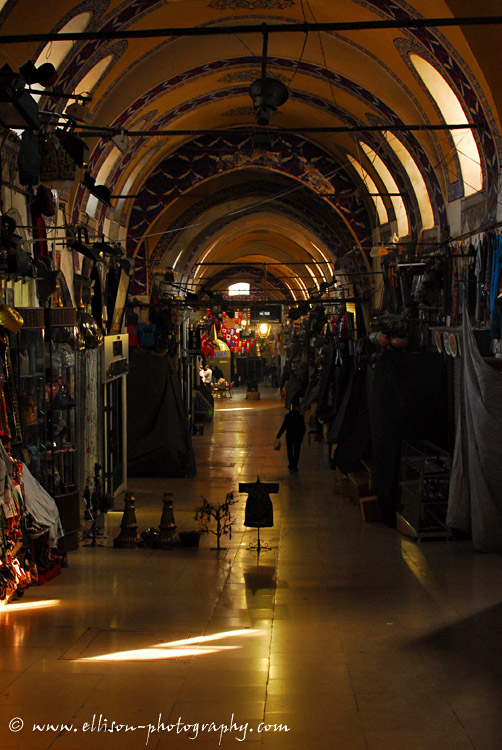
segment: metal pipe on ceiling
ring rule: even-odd
[[[194,263],[192,267],[201,266],[264,266],[264,261],[259,262],[257,261],[253,262],[241,261],[229,261],[225,262],[200,262]],[[297,265],[315,264],[319,265],[324,264],[331,265],[336,261],[307,260],[302,261],[292,261],[286,262],[270,261],[266,261],[266,265],[286,265],[284,266]]]
[[[57,33],[59,32],[0,35],[0,44],[8,44],[57,41],[110,41],[126,39],[215,36],[238,34],[259,34],[264,32],[264,24],[238,24],[229,26],[203,27],[179,27],[148,29],[71,32]],[[502,16],[470,16],[468,17],[390,19],[374,21],[358,21],[315,23],[284,23],[266,24],[267,33],[299,33],[341,31],[375,30],[390,29],[468,26],[502,25]]]
[[[272,136],[287,133],[335,133],[380,132],[384,130],[392,132],[425,131],[458,130],[463,129],[481,129],[485,126],[480,123],[445,124],[380,125],[303,127],[299,126],[290,128],[272,129],[264,127],[249,126],[227,129],[210,129],[206,128],[175,130],[128,130],[95,126],[81,126],[77,123],[73,129],[82,137],[104,137],[118,134],[122,132],[129,136],[135,137],[170,136],[222,135],[226,136],[238,134],[254,134],[255,132],[266,133]]]

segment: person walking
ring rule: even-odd
[[[296,400],[292,405],[291,409],[285,416],[282,424],[275,439],[279,439],[284,432],[286,433],[286,442],[288,457],[288,468],[292,471],[298,472],[298,465],[300,454],[301,444],[305,434],[306,428],[304,418],[300,411],[300,404]]]
[[[206,364],[202,372],[202,381],[204,386],[209,394],[212,394],[212,390],[211,386],[213,375],[213,373],[209,365],[210,364]]]

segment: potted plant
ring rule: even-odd
[[[232,526],[234,525],[235,521],[231,514],[230,506],[237,502],[233,497],[233,493],[227,493],[224,503],[210,503],[202,496],[203,503],[195,511],[195,518],[199,523],[201,527],[201,533],[211,533],[215,535],[217,539],[217,551],[221,550],[220,541],[221,536],[226,535],[231,539]]]

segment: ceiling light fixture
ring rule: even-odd
[[[123,153],[127,150],[129,143],[128,136],[123,129],[118,134],[114,135],[111,139],[115,146]]]
[[[91,112],[86,108],[84,103],[79,101],[75,101],[68,105],[64,113],[66,116],[74,120],[80,121],[86,124],[90,123],[92,116]]]
[[[86,143],[72,132],[64,130],[56,129],[55,133],[62,147],[70,156],[77,166],[81,167],[85,167],[88,165],[89,149]]]
[[[268,126],[272,114],[276,109],[287,101],[288,97],[288,89],[282,82],[277,79],[266,77],[267,50],[268,46],[268,29],[266,24],[263,24],[262,74],[260,79],[255,80],[251,85],[249,89],[249,93],[253,101],[256,114],[257,123],[262,126]]]
[[[52,86],[57,81],[58,75],[55,66],[48,62],[44,63],[37,68],[31,60],[27,60],[20,68],[20,73],[28,85],[36,83],[40,84],[43,87]]]
[[[37,103],[33,98],[25,89],[25,79],[19,74],[14,72],[7,63],[0,68],[0,122],[4,127],[12,129],[40,129],[40,121]]]
[[[111,194],[109,188],[104,185],[95,185],[95,178],[92,177],[88,171],[84,175],[83,183],[92,195],[109,207],[111,207]]]

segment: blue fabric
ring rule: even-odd
[[[142,347],[148,348],[152,348],[155,346],[156,336],[156,325],[152,323],[141,323],[138,330],[139,340]]]
[[[500,276],[502,260],[502,236],[496,235],[493,242],[492,249],[492,266],[490,284],[490,307],[491,313],[493,313],[495,301],[496,301],[500,288]]]

